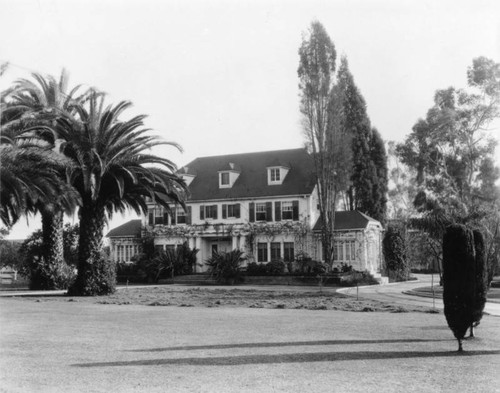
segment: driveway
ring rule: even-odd
[[[403,306],[411,306],[434,307],[440,310],[444,308],[442,300],[438,295],[434,299],[431,297],[424,297],[408,294],[408,292],[422,287],[430,287],[432,283],[436,284],[439,279],[438,275],[418,274],[416,274],[418,280],[384,285],[369,286],[357,288],[343,288],[338,290],[338,292],[351,296],[391,303]],[[488,302],[485,307],[485,312],[493,316],[500,316],[500,303]]]

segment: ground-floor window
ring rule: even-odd
[[[258,262],[267,262],[268,260],[268,254],[267,243],[258,243],[257,246],[258,258]]]
[[[117,245],[115,249],[115,261],[120,262],[130,262],[134,256],[138,254],[140,250],[138,245]]]
[[[286,262],[290,262],[294,261],[294,243],[292,242],[284,242],[284,261]]]
[[[335,241],[334,246],[334,260],[338,262],[351,262],[356,260],[355,244],[355,240],[348,240],[346,241]]]
[[[277,242],[271,242],[271,261],[276,261],[280,259],[281,257],[281,243]]]

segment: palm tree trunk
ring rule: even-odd
[[[64,263],[63,232],[63,212],[52,209],[41,209],[42,223],[42,252],[43,262],[39,270],[37,279],[31,285],[31,289],[60,289],[61,281],[58,276],[62,269]]]
[[[112,261],[105,259],[101,252],[102,247],[103,231],[105,223],[105,210],[103,206],[91,201],[86,200],[80,210],[80,224],[78,266],[78,271],[77,278],[74,285],[70,289],[68,293],[71,295],[84,296],[91,296],[108,294],[114,292],[116,284],[116,273]]]

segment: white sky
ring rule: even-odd
[[[31,71],[59,75],[63,66],[70,72],[70,85],[82,84],[96,87],[109,93],[110,102],[132,100],[135,109],[128,114],[148,113],[147,124],[165,139],[179,142],[184,148],[183,155],[170,148],[158,153],[171,158],[180,166],[199,156],[293,148],[304,145],[300,125],[297,69],[299,48],[303,33],[315,18],[322,23],[335,43],[338,54],[345,54],[357,84],[365,98],[372,123],[386,140],[403,140],[419,117],[424,117],[432,102],[435,90],[449,86],[466,87],[466,69],[475,57],[483,55],[500,62],[500,1],[494,0],[364,0],[248,0],[244,1],[134,0],[0,0],[0,63],[8,61],[12,64],[0,82],[2,90],[15,78],[28,76]],[[9,238],[24,238],[40,224],[32,218],[28,230],[25,219],[13,229]],[[109,226],[114,227],[131,218],[116,216]]]

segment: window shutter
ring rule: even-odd
[[[228,205],[224,204],[222,206],[222,218],[225,219],[227,218],[227,206]]]
[[[176,209],[173,209],[171,213],[171,225],[176,225]],[[167,219],[165,217],[165,223],[167,223]]]
[[[275,221],[281,221],[281,203],[280,201],[276,201],[275,204]]]
[[[203,205],[201,205],[200,208],[200,220],[204,220],[205,216],[204,211],[205,206]]]
[[[293,219],[294,221],[298,221],[299,219],[299,202],[300,201],[296,200],[292,202],[293,212]]]
[[[166,209],[165,208],[163,215],[163,223],[166,225],[168,225],[168,217],[169,215]],[[175,225],[175,219],[172,219],[172,225]]]
[[[150,210],[148,216],[148,224],[150,225],[154,225],[154,215],[153,211]]]
[[[186,219],[186,223],[187,225],[191,225],[192,221],[192,217],[191,219],[192,214],[192,210],[191,206],[187,206]]]
[[[266,202],[266,221],[272,221],[272,202]]]
[[[214,213],[215,213],[213,217],[213,219],[216,219],[214,220],[218,219],[218,205],[213,205]]]
[[[249,205],[249,220],[250,222],[254,222],[255,220],[255,203],[251,202]]]
[[[240,205],[239,203],[234,205],[234,212],[235,218],[240,218]]]

